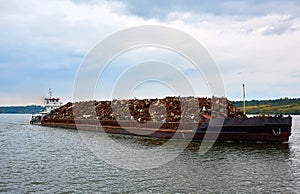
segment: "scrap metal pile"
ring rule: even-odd
[[[51,113],[44,117],[44,121],[48,122],[53,121],[57,122],[61,121],[70,123],[74,123],[74,120],[95,120],[97,119],[101,121],[136,121],[140,123],[144,123],[149,121],[166,123],[179,122],[196,122],[201,123],[212,116],[217,117],[224,117],[235,118],[246,117],[241,111],[236,109],[232,102],[224,98],[206,98],[184,97],[167,97],[163,99],[137,99],[123,100],[101,101],[86,101],[73,103],[69,102],[61,107],[52,111]]]

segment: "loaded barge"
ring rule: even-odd
[[[85,130],[92,130],[109,133],[131,135],[170,139],[183,139],[204,140],[214,140],[216,137],[218,141],[256,141],[279,142],[287,142],[291,134],[292,117],[289,116],[285,117],[281,115],[271,116],[260,116],[249,118],[240,110],[235,107],[231,101],[223,98],[217,106],[224,110],[217,113],[219,114],[212,114],[213,99],[209,98],[204,98],[186,97],[182,98],[176,97],[167,97],[163,99],[140,99],[101,101],[91,101],[71,103],[70,102],[59,108],[51,111],[50,113],[43,117],[41,124],[45,126],[67,128]],[[190,107],[185,103],[195,99],[199,107]],[[209,127],[212,120],[216,121],[220,120],[219,126]]]

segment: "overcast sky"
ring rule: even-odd
[[[154,24],[169,26],[185,32],[197,39],[208,51],[219,69],[223,80],[227,98],[235,100],[241,99],[242,95],[241,85],[245,82],[247,89],[247,99],[269,99],[283,97],[300,97],[300,1],[259,0],[239,1],[214,0],[210,1],[192,0],[168,0],[160,1],[126,0],[122,1],[44,0],[26,0],[22,1],[12,0],[8,1],[0,0],[0,105],[16,105],[41,104],[43,96],[47,94],[48,88],[52,88],[55,95],[61,97],[64,102],[72,100],[73,87],[78,69],[85,56],[103,39],[118,31],[134,26]],[[128,56],[135,57],[133,52],[114,63],[125,66],[131,62]],[[203,80],[189,73],[189,76],[195,83]],[[111,67],[112,71],[106,71],[108,77],[117,73]],[[200,91],[196,94],[200,96],[208,94]]]

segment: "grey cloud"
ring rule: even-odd
[[[195,14],[207,13],[215,15],[225,15],[248,16],[262,16],[276,13],[280,14],[284,14],[299,15],[300,11],[300,1],[294,0],[281,1],[279,0],[270,0],[266,1],[252,0],[241,1],[235,0],[213,0],[209,1],[199,0],[168,0],[160,1],[138,0],[121,0],[127,7],[130,13],[137,16],[145,18],[158,18],[163,19],[171,12],[191,12]],[[119,0],[115,0],[115,2],[120,2]]]
[[[284,20],[283,20],[269,26],[261,33],[264,35],[279,35],[290,32],[298,31],[299,29],[299,27],[295,26],[293,20],[293,18],[289,18]]]
[[[300,73],[296,74],[292,74],[291,77],[298,78],[300,78]]]

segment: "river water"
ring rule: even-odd
[[[30,115],[11,115],[1,114],[0,119],[0,193],[7,193],[110,193],[114,192],[121,193],[238,193],[253,193],[257,192],[272,193],[300,193],[300,187],[300,116],[293,116],[292,135],[288,143],[247,143],[243,142],[237,143],[230,142],[222,143],[216,143],[204,156],[198,153],[199,142],[194,142],[174,160],[158,168],[145,170],[129,170],[118,168],[105,162],[94,155],[83,142],[79,133],[75,130],[45,127],[29,125]],[[151,148],[164,143],[163,140],[149,139],[137,137],[115,135],[115,139],[129,144]]]

